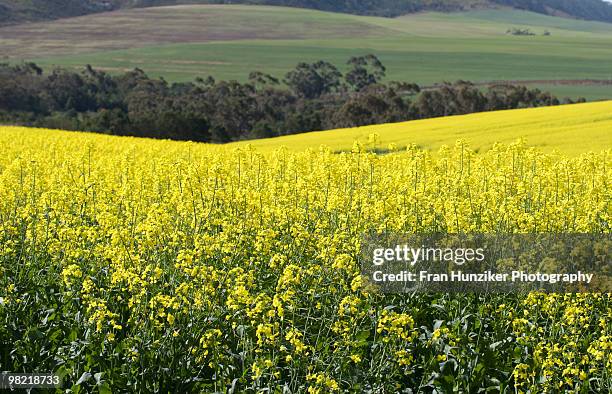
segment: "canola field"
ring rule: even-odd
[[[573,154],[543,152],[520,141],[497,145],[477,154],[461,140],[430,153],[413,146],[392,148],[384,155],[372,153],[366,143],[354,143],[347,152],[335,153],[333,148],[262,151],[249,146],[217,146],[0,126],[0,370],[19,372],[54,372],[63,377],[63,392],[227,392],[312,393],[481,392],[609,392],[612,388],[612,308],[609,294],[380,294],[365,285],[358,266],[363,235],[369,232],[425,233],[430,232],[610,232],[612,165],[610,145]]]
[[[297,151],[311,148],[318,149],[320,145],[326,145],[337,151],[350,151],[355,140],[365,144],[369,143],[370,135],[377,135],[377,143],[372,148],[383,152],[390,145],[402,148],[415,144],[422,149],[435,152],[443,145],[453,145],[460,139],[468,143],[473,150],[480,152],[488,150],[497,142],[511,143],[520,138],[525,138],[530,145],[547,152],[556,151],[573,156],[590,151],[597,151],[612,147],[612,101],[604,101],[580,104],[488,112],[396,123],[300,134],[281,137],[233,143],[237,146],[250,145],[258,150],[275,151],[280,144]]]

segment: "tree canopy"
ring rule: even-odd
[[[503,85],[486,88],[464,81],[445,83],[422,90],[417,84],[405,82],[382,83],[386,68],[375,55],[355,56],[348,60],[349,68],[345,75],[329,62],[300,63],[282,79],[257,71],[251,72],[248,83],[200,78],[188,83],[169,83],[163,79],[150,78],[143,70],[137,69],[118,75],[111,75],[88,66],[80,72],[58,68],[47,74],[36,64],[0,65],[0,122],[61,129],[91,131],[111,134],[212,142],[223,142],[283,135],[309,131],[339,128],[494,110],[555,105],[562,101],[547,93],[521,86]]]

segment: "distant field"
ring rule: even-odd
[[[278,7],[199,5],[175,6],[131,9],[64,19],[50,22],[34,23],[0,28],[0,47],[4,56],[11,58],[34,58],[52,56],[68,56],[117,49],[129,49],[156,45],[182,43],[229,41],[249,39],[265,40],[323,38],[333,37],[344,38],[384,36],[386,29],[348,15]]]
[[[115,73],[140,67],[153,76],[162,76],[171,81],[188,81],[197,76],[212,75],[219,79],[245,80],[249,72],[255,69],[281,76],[301,61],[328,60],[342,67],[348,56],[376,53],[388,67],[388,80],[414,81],[425,85],[446,80],[467,79],[475,81],[505,80],[612,79],[612,24],[571,20],[512,10],[491,10],[452,14],[426,13],[391,19],[359,16],[277,7],[229,6],[201,6],[150,7],[0,29],[0,52],[8,61],[33,60],[47,67],[56,65],[78,67],[89,64]],[[559,85],[551,83],[538,85],[560,96],[585,96],[590,99],[612,98],[612,85]],[[512,36],[504,34],[509,27],[530,28],[537,36]],[[542,36],[547,29],[552,36]]]
[[[392,143],[401,148],[413,144],[423,149],[435,151],[443,145],[454,145],[457,140],[461,139],[474,149],[481,152],[490,149],[495,142],[509,143],[524,137],[528,145],[537,147],[545,151],[557,150],[563,154],[574,155],[590,151],[600,151],[604,149],[612,149],[612,100],[604,102],[481,113],[407,122],[301,134],[283,137],[240,142],[231,144],[238,147],[250,145],[258,150],[272,150],[285,146],[292,150],[316,149],[323,145],[331,147],[334,151],[350,151],[355,141],[367,143],[370,135],[376,133],[379,137],[377,144],[369,148],[384,150]]]

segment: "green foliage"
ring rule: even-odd
[[[519,36],[534,36],[537,35],[530,30],[531,29],[525,28],[527,29],[515,28],[511,28],[506,31],[506,34],[509,34]],[[550,34],[551,33],[547,34],[550,35]]]
[[[382,293],[371,287],[360,269],[369,260],[360,248],[373,232],[392,239],[394,234],[477,233],[609,233],[608,193],[610,156],[604,151],[572,158],[556,153],[550,156],[519,142],[477,154],[461,142],[441,150],[439,159],[413,145],[394,154],[380,156],[364,152],[365,145],[356,144],[351,154],[333,154],[324,148],[295,153],[280,148],[271,154],[252,149],[117,138],[62,132],[5,127],[0,134],[0,169],[0,370],[16,372],[51,371],[63,376],[62,392],[75,393],[445,393],[609,393],[612,386],[610,353],[612,321],[610,294],[496,293],[484,287],[477,293]],[[510,118],[518,129],[530,124],[506,112],[495,117]],[[579,126],[588,126],[590,109],[580,108]],[[480,133],[492,124],[481,119]],[[606,112],[595,110],[598,119]]]
[[[346,78],[347,83],[356,91],[360,91],[369,86],[376,84],[384,78],[386,74],[386,68],[375,55],[368,55],[366,56],[353,57],[347,62],[353,68],[347,73]]]
[[[612,22],[612,5],[602,0],[540,0],[536,1],[530,0],[492,0],[496,3],[503,5],[545,14],[556,15],[561,15],[573,17],[581,19],[594,20],[608,22]]]
[[[557,105],[561,102],[551,94],[518,86],[506,85],[493,87],[486,91],[468,82],[444,83],[421,93],[418,84],[402,82],[380,83],[387,69],[375,55],[352,57],[348,63],[353,67],[344,75],[330,63],[319,61],[311,64],[300,63],[283,78],[287,86],[282,86],[276,77],[256,71],[252,72],[248,83],[197,78],[194,82],[169,84],[166,80],[150,78],[140,69],[114,76],[87,66],[81,73],[58,68],[47,74],[33,63],[14,66],[0,65],[0,122],[55,128],[180,140],[224,142],[283,135],[309,131],[332,129],[503,109]]]
[[[60,18],[76,16],[99,12],[109,11],[118,7],[121,0],[112,0],[108,1],[92,0],[0,0],[0,23],[19,23],[31,21],[55,19]]]
[[[319,97],[323,94],[332,92],[340,86],[340,78],[343,76],[335,66],[328,62],[321,61],[311,64],[303,63],[299,63],[296,68],[288,73],[286,77],[285,82],[298,96],[311,99]]]

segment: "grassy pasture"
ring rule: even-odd
[[[561,96],[585,96],[590,99],[612,98],[612,84],[556,84],[554,80],[612,79],[612,51],[612,24],[571,20],[512,10],[490,10],[451,14],[431,13],[414,14],[394,19],[348,15],[278,7],[228,6],[203,6],[199,5],[129,10],[0,29],[0,51],[8,61],[33,60],[49,68],[56,65],[79,68],[88,63],[114,73],[140,67],[153,76],[162,76],[171,81],[191,81],[194,77],[211,75],[219,79],[245,80],[249,72],[256,69],[280,76],[301,61],[328,60],[342,67],[348,56],[376,53],[388,67],[388,79],[414,81],[425,85],[446,80],[467,79],[475,81],[510,80],[550,80],[535,85]],[[508,27],[530,28],[537,36],[521,37],[506,35]],[[546,29],[552,36],[541,36]]]
[[[229,41],[248,39],[269,40],[337,37],[342,38],[384,36],[386,29],[348,15],[274,7],[262,7],[203,5],[196,6],[185,5],[163,7],[131,9],[38,23],[25,24],[0,28],[0,47],[6,58],[36,58],[54,56],[69,57],[116,49],[131,49],[158,45],[183,43]]]

